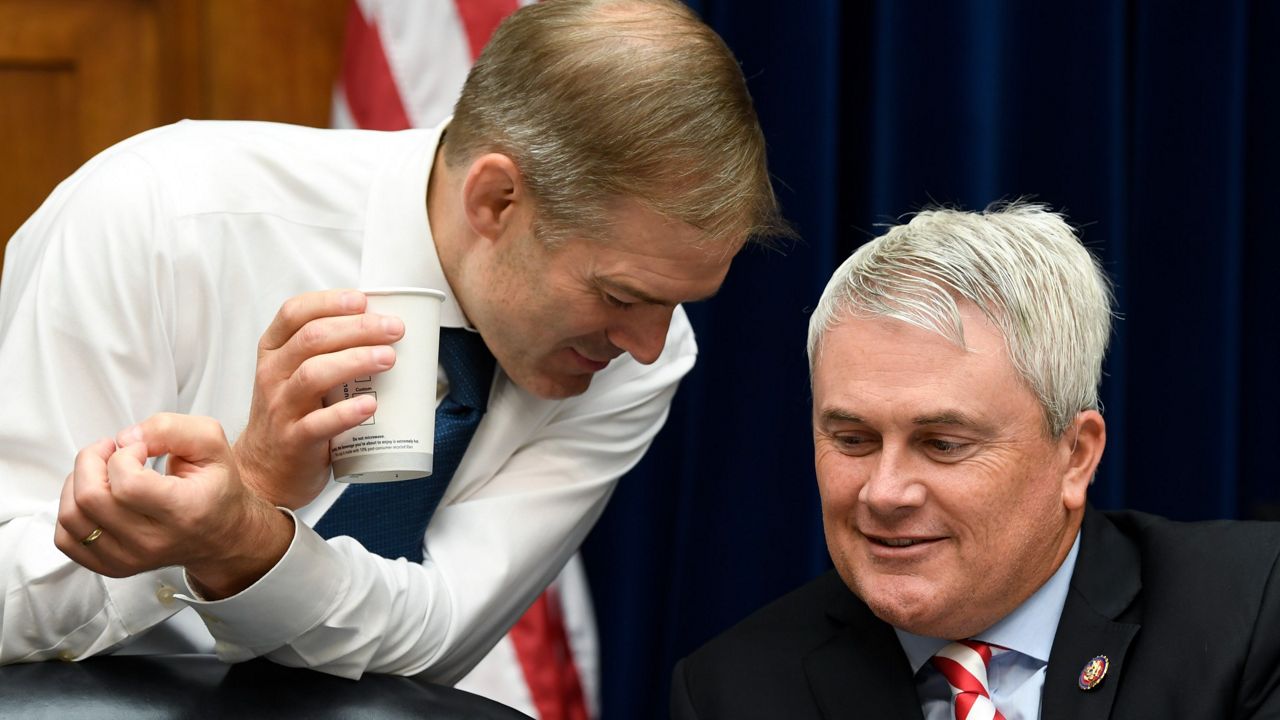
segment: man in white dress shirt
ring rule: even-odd
[[[677,383],[695,362],[696,346],[680,304],[713,295],[744,241],[783,230],[766,172],[763,140],[740,70],[725,45],[682,4],[666,0],[558,0],[523,8],[504,23],[472,70],[452,121],[434,129],[389,133],[319,130],[261,123],[185,122],[139,135],[97,156],[61,185],[9,243],[0,290],[0,372],[12,382],[0,423],[0,663],[85,658],[99,653],[214,652],[229,662],[257,656],[350,677],[366,672],[421,673],[451,683],[474,665],[563,566],[600,514],[618,477],[639,460],[666,417]],[[325,539],[311,529],[344,492],[328,470],[328,440],[371,416],[375,404],[358,397],[324,408],[320,398],[339,380],[389,368],[403,323],[365,311],[365,295],[342,287],[408,285],[445,290],[442,326],[477,331],[498,363],[486,412],[424,535],[422,562],[379,557],[348,536]],[[147,459],[168,454],[168,467],[149,468]]]

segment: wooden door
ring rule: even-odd
[[[97,152],[135,133],[184,118],[257,119],[321,126],[328,124],[330,95],[340,56],[347,0],[0,0],[0,247],[60,181]]]

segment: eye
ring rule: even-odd
[[[957,460],[967,456],[972,448],[972,443],[940,438],[929,438],[924,440],[923,444],[931,455],[938,459],[945,460]]]
[[[848,455],[860,456],[868,454],[874,450],[875,442],[872,437],[864,433],[853,433],[846,432],[831,434],[831,438],[835,447],[841,452]]]
[[[606,292],[601,294],[602,295],[607,304],[613,307],[623,309],[630,309],[635,303],[624,301]]]

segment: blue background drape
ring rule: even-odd
[[[1028,195],[1066,213],[1116,282],[1119,312],[1103,388],[1110,443],[1091,497],[1098,507],[1132,507],[1182,519],[1278,517],[1280,486],[1271,443],[1280,438],[1280,330],[1274,290],[1280,257],[1273,216],[1280,198],[1280,3],[1240,0],[1180,4],[1151,0],[1027,3],[986,0],[902,2],[694,0],[690,3],[724,38],[743,64],[769,144],[771,168],[784,212],[803,238],[780,252],[751,249],[741,254],[717,298],[688,308],[698,334],[701,357],[677,397],[667,426],[642,464],[624,480],[585,548],[601,628],[606,720],[664,717],[673,662],[767,602],[830,567],[823,540],[812,460],[805,338],[808,313],[837,262],[904,213],[938,202],[978,210],[993,201]]]

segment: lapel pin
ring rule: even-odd
[[[1088,661],[1084,666],[1078,678],[1078,686],[1080,690],[1087,691],[1095,689],[1103,680],[1109,668],[1109,660],[1107,656],[1103,655],[1099,655]]]

